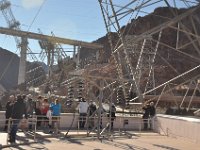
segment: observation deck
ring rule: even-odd
[[[17,143],[13,145],[8,144],[6,140],[8,134],[2,131],[4,124],[4,112],[0,112],[0,129],[1,127],[0,136],[0,140],[2,145],[2,149],[10,149],[11,146],[13,150],[14,149],[47,149],[51,150],[68,148],[66,149],[73,149],[80,150],[78,149],[97,150],[125,149],[144,150],[189,150],[198,150],[200,146],[200,137],[199,133],[200,123],[200,119],[198,118],[181,117],[175,116],[158,114],[153,121],[153,130],[144,131],[142,118],[140,115],[134,116],[118,116],[114,122],[114,131],[110,132],[106,130],[99,138],[96,132],[91,131],[89,135],[87,129],[82,130],[78,128],[78,114],[61,114],[60,125],[60,134],[53,134],[45,133],[43,129],[38,129],[34,132],[25,132],[19,131],[17,134]],[[106,116],[103,120],[103,129],[106,125]],[[72,125],[72,119],[74,120]]]

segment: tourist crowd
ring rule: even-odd
[[[38,96],[35,100],[31,94],[27,94],[29,95],[16,95],[18,96],[11,95],[6,105],[6,109],[5,118],[6,118],[4,130],[5,131],[9,133],[9,140],[7,140],[11,143],[15,143],[16,141],[16,134],[18,130],[19,126],[20,127],[29,131],[32,131],[33,127],[33,124],[29,122],[29,120],[36,119],[36,124],[35,124],[37,129],[43,128],[45,129],[49,128],[49,133],[53,133],[54,132],[58,133],[61,108],[61,104],[60,104],[58,99],[51,100],[45,97],[39,96]]]

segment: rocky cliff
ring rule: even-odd
[[[9,89],[13,87],[15,87],[17,86],[18,78],[19,60],[19,57],[17,55],[2,48],[0,48],[0,83],[5,89]]]
[[[9,90],[13,88],[16,88],[18,84],[18,83],[19,63],[20,59],[17,55],[9,51],[2,48],[0,48],[0,84],[7,90]],[[30,82],[30,85],[34,85],[33,86],[41,84],[39,82],[39,80],[36,79],[40,77],[40,82],[42,79],[44,82],[45,78],[45,70],[46,66],[44,63],[40,62],[27,62],[27,70],[26,79],[27,83]]]
[[[174,29],[179,25],[175,22],[172,27],[168,27],[163,29],[161,38],[156,57],[154,64],[155,68],[155,76],[156,84],[159,85],[185,72],[190,69],[194,68],[195,66],[199,65],[199,60],[193,58],[195,57],[199,57],[199,52],[200,47],[198,41],[195,40],[195,36],[189,35],[189,36],[183,32],[179,32],[179,50],[174,50],[176,46],[177,34],[177,30]],[[124,32],[124,36],[128,35],[137,36],[147,32],[162,24],[163,25],[175,16],[185,13],[189,9],[180,9],[164,7],[156,9],[150,14],[143,17],[139,17],[136,19],[131,20],[131,22],[121,28],[121,31]],[[187,17],[181,21],[181,29],[196,35],[200,36],[200,28],[198,20],[200,17],[200,16],[197,12],[195,16],[197,19],[192,22],[190,17]],[[104,45],[104,49],[101,53],[101,58],[100,62],[113,62],[111,56],[111,50],[108,38],[108,35],[100,38],[94,42]],[[197,70],[178,80],[182,82],[198,74],[199,70]],[[159,31],[158,33],[152,34],[152,47],[155,47],[156,41],[158,38]],[[118,37],[116,33],[111,33],[112,37],[112,41],[114,46],[118,40]],[[132,61],[133,67],[136,63],[133,58]],[[84,55],[87,55],[87,50],[83,51]],[[144,72],[143,77],[145,78],[146,74]],[[109,70],[114,73],[117,71]],[[102,72],[101,70],[96,72]],[[193,42],[190,41],[194,40]]]

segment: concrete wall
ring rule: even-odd
[[[155,131],[161,134],[173,137],[185,138],[183,139],[189,140],[193,142],[200,143],[200,133],[199,135],[200,129],[200,119],[198,118],[194,118],[182,117],[167,115],[157,115],[155,122]]]
[[[130,130],[141,130],[142,128],[142,124],[143,126],[142,120],[140,116],[136,117],[137,116],[117,116],[115,121],[114,122],[114,128],[117,129],[122,129],[124,128]],[[61,116],[60,126],[61,128],[65,128],[71,126],[72,121],[73,119],[74,118],[74,119],[73,123],[72,128],[77,128],[78,126],[78,121],[79,115],[77,114],[75,114],[75,118],[74,115],[74,114],[67,113],[63,113]],[[103,117],[102,122],[104,128],[106,125],[109,121],[110,120],[106,117]],[[97,117],[95,120],[95,123],[97,123]]]
[[[117,116],[114,122],[114,128],[119,130],[125,128],[127,130],[141,130],[143,128],[143,124],[141,116],[132,116],[126,115],[128,116]],[[72,124],[72,128],[75,129],[79,128],[78,127],[78,122],[79,114],[67,113],[62,113],[61,115],[60,124],[60,128],[66,129],[70,127],[71,125]],[[0,111],[0,128],[2,128],[4,127],[5,117],[5,113],[4,111]],[[102,122],[104,128],[109,121],[108,117],[103,117]],[[97,123],[97,117],[95,120],[95,123]],[[73,122],[73,125],[72,123]]]
[[[167,115],[162,115],[158,114],[155,118],[154,123],[154,131],[163,135],[165,135],[173,137],[183,138],[187,140],[189,140],[193,142],[200,143],[200,133],[199,135],[200,129],[200,118],[194,118],[182,117]],[[121,130],[125,129],[126,130],[134,130],[139,131],[144,128],[143,127],[143,122],[141,116],[130,116],[126,115],[128,116],[117,116],[115,121],[114,122],[114,126],[115,130]],[[72,126],[73,129],[78,129],[78,120],[79,116],[78,114],[63,113],[61,116],[60,123],[60,127],[64,129],[68,129],[71,125],[73,118],[74,120]],[[5,120],[5,113],[4,111],[0,111],[0,126],[1,130],[4,126]],[[108,117],[104,117],[102,123],[103,121],[103,126],[105,127],[108,122]],[[97,124],[97,119],[95,121]]]

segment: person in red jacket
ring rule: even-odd
[[[48,123],[47,112],[49,109],[49,103],[47,98],[44,98],[43,102],[42,103],[41,109],[41,113],[43,117],[44,122],[44,126],[47,127]]]

